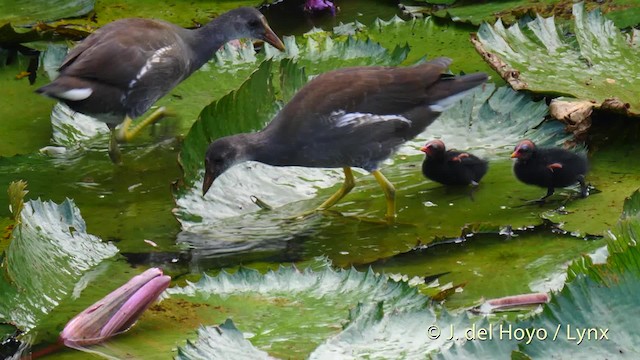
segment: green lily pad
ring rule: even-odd
[[[409,12],[415,14],[427,14],[450,19],[454,21],[479,25],[483,22],[493,22],[499,19],[506,24],[513,24],[524,16],[538,14],[542,16],[553,16],[557,18],[569,18],[571,13],[570,8],[576,2],[569,0],[543,0],[534,2],[525,0],[487,1],[480,2],[462,0],[457,2],[451,6],[443,9],[439,7],[434,8],[423,6],[406,6]],[[606,2],[591,0],[584,1],[587,10],[599,9],[620,28],[625,28],[637,24],[640,7],[634,0],[610,1]],[[425,1],[432,4],[447,2],[452,5],[453,1],[444,0],[441,2]]]
[[[34,24],[39,21],[46,22],[66,18],[79,17],[87,14],[93,10],[95,2],[94,0],[55,0],[51,1],[45,0],[27,0],[18,2],[2,2],[0,5],[0,23],[11,22],[12,24],[21,26]]]
[[[109,22],[123,18],[134,17],[153,18],[160,19],[171,22],[184,27],[193,27],[197,25],[207,23],[210,19],[230,10],[243,6],[255,7],[261,4],[261,1],[251,0],[227,0],[223,1],[211,0],[199,1],[195,4],[191,3],[178,1],[173,3],[169,6],[158,6],[158,3],[152,0],[116,0],[118,1],[100,2],[96,4],[95,11],[97,16],[96,20],[96,25],[101,26]]]
[[[244,336],[235,326],[231,319],[227,319],[223,324],[214,327],[210,326],[198,328],[198,340],[194,342],[187,341],[187,345],[183,347],[178,347],[178,353],[175,359],[185,360],[190,359],[199,359],[203,360],[216,358],[225,359],[233,359],[237,358],[248,359],[272,359],[266,352],[256,349]]]
[[[561,292],[555,294],[539,316],[515,322],[506,320],[489,322],[485,320],[472,322],[464,316],[444,313],[437,317],[432,308],[414,304],[395,305],[390,312],[385,301],[363,303],[352,310],[349,321],[338,334],[328,339],[313,351],[309,358],[357,358],[362,356],[391,358],[433,355],[448,359],[485,357],[490,358],[560,358],[582,356],[589,358],[595,354],[599,357],[634,358],[638,352],[634,318],[627,315],[634,311],[637,288],[640,284],[640,251],[635,244],[629,244],[628,226],[612,231],[612,242],[609,246],[610,257],[605,265],[594,265],[589,261],[579,261],[569,269],[574,275]],[[214,354],[228,346],[228,339],[242,340],[244,335],[228,325],[224,332],[209,332],[197,342],[189,345],[191,350],[214,351],[203,354]],[[636,192],[626,204],[621,222],[640,224],[639,209],[640,193]],[[233,286],[234,281],[216,280],[215,294],[247,289],[247,284]],[[576,329],[588,329],[589,338],[585,338],[580,346],[575,346],[580,339]],[[280,282],[273,279],[263,291],[267,293]],[[259,337],[252,331],[250,338],[253,344],[259,343]],[[241,349],[258,350],[243,341]],[[527,339],[525,334],[536,334],[532,339]],[[198,343],[208,344],[199,348]],[[270,355],[276,355],[270,347]],[[604,333],[608,339],[601,338]]]
[[[538,93],[564,95],[594,102],[594,106],[631,115],[640,115],[640,103],[636,94],[640,84],[636,75],[640,71],[640,67],[628,59],[636,59],[640,54],[639,49],[630,44],[630,39],[619,31],[610,20],[605,19],[598,10],[586,14],[583,3],[573,5],[574,27],[575,36],[570,36],[555,24],[554,19],[539,17],[523,26],[516,25],[506,28],[499,19],[493,26],[483,23],[473,41],[475,46],[489,64],[515,89],[520,90],[524,89]]]
[[[635,192],[625,204],[625,210],[617,227],[611,231],[611,238],[608,248],[610,256],[605,264],[593,264],[589,259],[576,261],[569,269],[569,281],[559,293],[553,295],[541,314],[526,321],[501,325],[510,327],[513,333],[518,329],[533,331],[537,334],[547,334],[545,338],[534,337],[530,340],[522,338],[502,344],[505,334],[501,338],[499,327],[494,327],[494,341],[467,341],[461,346],[457,345],[444,352],[442,358],[453,359],[475,356],[480,353],[490,354],[492,358],[508,357],[514,350],[531,358],[635,358],[640,352],[637,335],[638,324],[632,316],[637,306],[637,290],[640,285],[640,251],[635,242],[629,243],[635,236],[633,229],[640,227],[640,206],[640,193]],[[580,331],[583,337],[581,342]]]
[[[421,290],[430,295],[434,295],[453,284],[465,283],[464,289],[447,299],[445,306],[450,309],[472,306],[479,303],[483,298],[496,298],[516,294],[535,292],[544,292],[560,289],[564,283],[567,265],[579,254],[591,253],[604,245],[604,241],[590,240],[565,234],[558,234],[556,228],[547,224],[531,229],[509,232],[508,228],[503,228],[501,233],[484,232],[453,239],[439,240],[432,244],[420,246],[404,253],[363,265],[371,266],[374,270],[403,275],[421,285]],[[425,282],[424,277],[442,273],[435,283]]]
[[[4,276],[0,277],[1,298],[0,305],[0,321],[13,323],[25,331],[31,329],[35,326],[64,299],[68,297],[79,279],[88,271],[105,259],[116,255],[118,250],[115,246],[101,242],[100,239],[86,232],[86,225],[73,201],[67,200],[60,204],[38,200],[31,200],[25,203],[20,215],[20,221],[13,230],[12,236],[3,261]]]
[[[220,340],[216,335],[218,331],[211,325],[221,323],[230,317],[241,333],[226,325],[221,329],[231,337],[223,336],[222,342],[230,342],[225,358],[246,358],[241,351],[266,351],[271,356],[291,358],[303,358],[317,346],[331,336],[340,333],[343,324],[349,318],[349,311],[360,303],[368,305],[382,303],[381,308],[392,313],[394,308],[409,309],[429,308],[429,299],[404,282],[396,282],[383,275],[353,270],[333,270],[327,267],[316,270],[299,270],[293,267],[282,267],[277,270],[261,274],[254,270],[243,268],[232,274],[223,272],[214,277],[204,275],[200,281],[181,287],[174,287],[167,290],[168,297],[141,317],[137,326],[124,336],[116,337],[108,345],[95,347],[89,350],[120,358],[125,354],[141,356],[152,349],[158,354],[169,354],[176,345],[180,348],[178,353],[181,358],[198,358],[196,354],[211,359]],[[185,345],[184,338],[193,338],[192,332],[201,325],[208,326],[206,330],[199,330],[200,339]],[[141,342],[141,337],[149,338],[146,329],[154,329],[154,338]],[[241,340],[247,336],[251,344]],[[213,339],[206,346],[204,339]],[[243,346],[235,349],[234,344]]]
[[[463,46],[469,42],[470,29],[452,24],[435,21],[431,18],[403,20],[396,16],[387,21],[378,18],[371,26],[359,26],[351,32],[360,37],[367,37],[390,49],[400,44],[408,44],[410,51],[403,64],[413,64],[426,57],[431,58],[443,56],[453,59],[451,70],[454,73],[469,73],[481,71],[488,73],[497,79],[497,75],[470,46]]]

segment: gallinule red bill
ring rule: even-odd
[[[427,178],[445,185],[458,185],[462,186],[467,185],[477,185],[482,177],[486,174],[488,167],[488,162],[473,155],[466,152],[461,152],[453,150],[447,150],[443,141],[439,140],[433,140],[426,143],[420,150],[426,154],[425,158],[422,164],[422,172]]]
[[[356,185],[350,167],[362,168],[372,173],[384,191],[387,201],[387,219],[395,219],[395,189],[379,170],[379,164],[390,156],[402,143],[415,137],[437,118],[445,108],[464,96],[468,90],[484,83],[488,76],[483,73],[455,76],[443,74],[452,61],[447,58],[438,58],[430,62],[411,67],[357,67],[341,69],[321,74],[304,86],[264,129],[258,132],[233,135],[218,139],[211,143],[206,153],[203,195],[207,192],[214,180],[232,166],[244,161],[251,160],[275,166],[293,166],[334,168],[342,167],[345,174],[344,184],[336,193],[319,206],[317,210],[328,209],[348,193]]]
[[[209,60],[220,47],[230,40],[241,38],[251,38],[263,40],[282,50],[285,46],[271,29],[263,15],[256,9],[244,7],[224,13],[199,29],[189,30],[164,21],[138,18],[123,19],[107,24],[88,37],[68,54],[59,69],[60,75],[53,82],[35,91],[63,102],[75,111],[95,117],[107,124],[112,131],[109,153],[114,163],[119,161],[118,141],[129,141],[144,127],[160,119],[167,109],[161,108],[129,130],[132,120],[146,112],[154,103]],[[121,123],[120,131],[115,132],[115,127]]]
[[[537,201],[542,202],[554,193],[555,188],[568,186],[578,183],[580,184],[582,197],[588,196],[587,187],[585,181],[585,176],[588,170],[588,163],[586,157],[577,154],[567,150],[559,148],[544,148],[536,147],[532,141],[528,140],[521,140],[516,147],[510,158],[516,158],[513,168],[515,176],[524,183],[547,188],[547,194]]]

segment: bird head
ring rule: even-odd
[[[203,183],[203,196],[206,194],[216,179],[231,167],[242,160],[242,150],[238,143],[232,140],[238,136],[231,136],[218,139],[210,144],[205,155],[205,173]]]
[[[527,160],[532,156],[535,149],[535,145],[532,141],[528,140],[521,140],[516,146],[513,152],[510,157],[520,159]]]
[[[419,150],[423,152],[427,155],[427,156],[432,157],[438,154],[443,154],[445,151],[445,144],[440,140],[432,140],[428,142]]]
[[[231,26],[235,31],[238,38],[250,38],[262,40],[282,51],[286,48],[283,43],[270,27],[265,17],[257,9],[248,7],[242,7],[228,12],[227,14],[233,13],[234,17]]]

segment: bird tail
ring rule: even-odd
[[[431,111],[441,113],[453,105],[466,96],[478,86],[484,84],[488,79],[488,75],[480,72],[471,74],[459,76],[443,75],[437,83],[430,89],[431,99],[429,108]]]

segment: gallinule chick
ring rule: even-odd
[[[328,209],[348,193],[356,184],[350,167],[362,168],[372,173],[384,192],[387,202],[387,219],[395,219],[395,189],[379,170],[379,164],[390,156],[402,143],[417,136],[448,107],[464,96],[469,90],[487,81],[487,75],[483,73],[455,76],[443,74],[452,61],[447,58],[438,58],[430,62],[410,67],[355,67],[336,70],[319,75],[304,86],[264,129],[258,132],[233,135],[218,139],[210,144],[205,157],[205,174],[203,184],[203,195],[207,192],[216,178],[232,166],[241,162],[251,160],[275,166],[294,166],[334,168],[342,167],[345,174],[344,184],[337,192],[319,206],[317,210]]]
[[[243,7],[224,13],[201,28],[190,30],[159,20],[133,18],[114,21],[99,29],[84,40],[68,54],[59,69],[60,75],[53,82],[35,91],[63,102],[75,111],[92,116],[106,123],[112,131],[109,153],[114,163],[119,161],[118,141],[129,141],[143,128],[164,116],[166,109],[161,108],[129,130],[132,120],[146,112],[154,103],[209,60],[220,47],[230,40],[241,38],[251,38],[263,40],[282,50],[285,46],[271,29],[263,15],[254,8]],[[115,127],[121,123],[120,131],[115,132]]]
[[[564,187],[579,183],[581,188],[581,196],[585,198],[588,194],[585,180],[585,176],[588,170],[588,163],[585,157],[564,149],[558,148],[538,148],[531,140],[521,140],[516,147],[510,158],[516,158],[513,168],[515,176],[522,182],[529,184],[547,188],[547,194],[538,200],[538,202],[544,202],[546,198],[552,195],[556,187]]]
[[[477,185],[482,177],[486,174],[488,167],[488,162],[473,155],[466,152],[461,152],[453,150],[446,150],[445,144],[440,140],[433,140],[426,143],[420,150],[426,154],[425,158],[422,164],[422,172],[427,178],[445,185],[459,186],[470,185]]]

